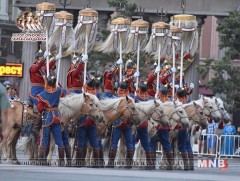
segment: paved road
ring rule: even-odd
[[[101,180],[108,181],[118,181],[122,180],[127,181],[140,181],[144,180],[155,181],[163,180],[167,179],[167,181],[180,181],[184,180],[189,181],[228,181],[239,180],[240,162],[236,165],[232,165],[227,172],[222,172],[217,168],[196,168],[195,171],[172,171],[154,170],[150,171],[136,169],[128,170],[123,169],[91,168],[55,167],[39,166],[11,165],[3,164],[0,165],[0,181],[15,181],[17,180],[22,181],[54,181],[52,180],[63,181],[71,180],[76,181],[82,180],[95,181]]]

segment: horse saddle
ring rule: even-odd
[[[38,112],[35,112],[33,108],[34,107],[28,106],[27,109],[28,116],[32,117],[28,119],[34,118],[38,118]]]

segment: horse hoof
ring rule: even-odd
[[[20,162],[17,160],[16,160],[12,162],[14,163],[12,164],[19,165],[20,165]]]
[[[167,166],[166,165],[162,165],[158,167],[160,168],[158,169],[163,170],[167,170]]]
[[[13,164],[13,161],[9,159],[7,159],[5,163],[8,164]]]
[[[174,166],[174,168],[172,169],[177,170],[182,170],[182,167],[180,166]]]

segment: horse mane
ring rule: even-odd
[[[198,99],[198,100],[193,101],[203,109],[204,108],[203,101],[202,99]]]
[[[120,103],[124,98],[125,100],[125,97],[118,97],[120,98],[116,98],[110,99],[112,98],[106,99],[99,101],[101,105],[101,109],[104,110],[102,111],[112,109],[117,110],[118,107]]]
[[[98,97],[94,95],[89,93],[85,93],[85,95],[89,96],[91,100],[93,100],[95,104],[99,107],[101,106],[101,102],[99,101]]]
[[[154,100],[150,100],[148,101],[141,101],[135,104],[136,108],[143,112],[148,112],[150,108],[151,110],[155,104],[154,105]]]
[[[224,106],[224,104],[223,100],[219,97],[212,96],[214,97],[211,98],[215,101],[216,99],[217,101],[219,104],[219,105],[225,109]]]
[[[190,106],[194,106],[194,102],[199,108],[200,106],[203,110],[203,105],[199,102],[201,101],[192,101],[186,104],[181,105],[184,107],[182,108],[185,108]]]
[[[70,118],[74,116],[75,115],[77,111],[79,111],[83,104],[85,99],[84,98],[83,94],[71,94],[65,97],[60,99],[59,105],[58,107],[61,114],[63,116],[66,118]]]

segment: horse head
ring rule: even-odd
[[[218,110],[219,110],[221,114],[221,119],[225,122],[223,123],[228,123],[230,119],[230,117],[224,106],[224,104],[221,98],[213,97],[212,99],[214,104],[215,103],[218,108]]]
[[[203,104],[203,111],[206,116],[210,118],[214,119],[214,120],[216,123],[220,121],[221,119],[221,114],[217,106],[213,101],[211,98],[206,97],[202,97],[201,100]]]
[[[160,101],[158,102],[155,100],[148,100],[150,101],[143,102],[139,102],[135,104],[139,114],[141,121],[144,121],[152,119],[156,122],[161,123],[165,128],[169,122],[169,121],[168,117],[166,117],[163,111],[163,105]]]
[[[160,101],[158,101],[154,100],[155,108],[153,111],[151,118],[159,123],[164,127],[167,127],[165,126],[169,125],[169,118],[164,111],[164,106],[162,102]]]
[[[170,122],[171,126],[176,123],[177,123],[181,124],[183,128],[185,128],[189,127],[189,120],[187,115],[183,107],[182,108],[182,103],[177,100],[178,101],[170,102],[163,103],[164,106],[164,110],[169,117]],[[175,123],[172,122],[174,121]]]
[[[94,95],[86,93],[83,93],[84,101],[84,102],[80,111],[84,114],[86,114],[90,117],[95,121],[103,121],[104,115],[103,117],[103,113],[99,107],[100,103],[97,97]]]
[[[133,121],[134,125],[139,125],[141,121],[133,99],[127,96],[126,97],[122,99],[118,106],[117,111],[122,113],[121,114],[120,119],[124,121],[130,120]]]
[[[202,106],[200,105],[194,101],[191,103],[190,103],[183,105],[184,108],[188,116],[190,121],[194,121],[193,122],[194,125],[195,123],[202,127],[204,130],[207,126],[207,118],[204,114]]]

